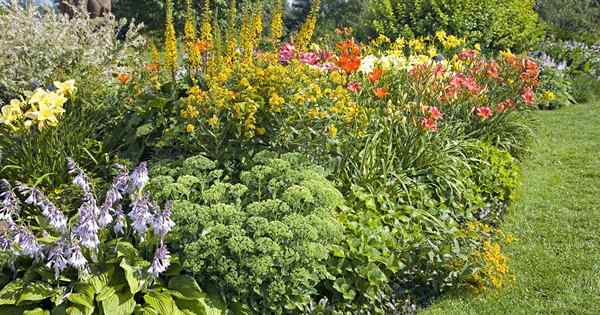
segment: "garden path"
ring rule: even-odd
[[[524,185],[519,199],[513,207],[502,227],[505,232],[513,234],[516,240],[508,249],[511,270],[515,277],[515,284],[507,288],[489,292],[480,296],[450,296],[436,303],[421,313],[428,314],[600,314],[600,102],[592,105],[578,105],[556,111],[537,112],[538,124],[536,132],[538,138],[533,147],[533,154],[523,163],[523,177]]]

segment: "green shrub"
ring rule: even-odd
[[[391,0],[372,0],[370,6],[372,25],[375,31],[394,37],[403,36],[432,36],[438,31],[442,31],[462,37],[467,37],[470,41],[479,43],[485,48],[492,50],[502,49],[525,50],[531,47],[540,39],[543,32],[539,26],[538,17],[533,8],[533,0],[446,0],[440,1],[424,0],[395,1]]]
[[[563,40],[574,40],[581,41],[593,44],[600,38],[600,3],[595,0],[540,0],[536,2],[536,10],[545,23],[548,25],[547,30],[549,34],[555,38]]]
[[[174,199],[173,217],[177,225],[169,242],[182,254],[183,265],[192,271],[201,284],[218,288],[219,292],[227,297],[229,303],[243,303],[257,313],[280,313],[286,311],[301,311],[307,307],[317,293],[316,286],[328,276],[326,262],[334,244],[339,243],[341,236],[341,227],[331,212],[343,203],[343,197],[323,175],[323,170],[308,163],[298,154],[288,154],[278,157],[269,153],[261,153],[255,157],[252,164],[240,175],[239,182],[224,175],[222,170],[215,169],[216,163],[200,155],[154,168],[151,173],[156,176],[149,182],[157,197]]]
[[[573,86],[573,82],[566,72],[550,67],[543,67],[540,76],[540,83],[537,96],[538,102],[538,107],[541,109],[555,109],[573,104],[577,101],[572,95],[574,91]]]
[[[573,74],[573,96],[574,100],[578,103],[586,103],[594,100],[600,96],[600,81],[593,77],[589,74],[582,72],[577,73]]]

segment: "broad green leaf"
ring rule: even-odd
[[[201,289],[193,277],[184,275],[180,275],[170,279],[168,284],[168,288],[179,292],[182,294],[184,299],[198,299],[205,298],[206,295]]]
[[[171,295],[166,293],[161,293],[153,291],[143,296],[147,305],[146,309],[152,311],[156,314],[166,314],[179,315],[184,314],[178,309],[177,305]]]
[[[24,315],[50,315],[50,312],[46,310],[40,309],[42,308],[36,308],[36,309],[24,311],[23,314]]]
[[[107,299],[111,297],[119,291],[122,286],[116,287],[110,286],[106,286],[100,291],[96,297],[96,300],[100,302]]]
[[[66,309],[66,314],[69,315],[92,315],[93,313],[93,309],[86,308],[85,306],[81,305],[72,305]]]
[[[23,315],[25,311],[26,310],[22,307],[16,306],[0,306],[0,314],[5,315]]]
[[[23,284],[22,280],[18,279],[9,283],[0,290],[0,305],[15,305],[17,302],[17,300],[23,290]]]
[[[136,303],[131,293],[127,291],[123,291],[112,295],[106,299],[102,301],[102,309],[104,314],[111,315],[131,315],[136,307]]]
[[[93,276],[93,277],[88,280],[89,284],[94,288],[95,295],[96,294],[100,293],[110,282],[115,269],[111,268],[111,269],[101,274]]]
[[[128,283],[131,294],[134,294],[140,291],[145,281],[146,280],[142,279],[140,273],[138,269],[128,264],[128,263],[124,258],[119,265],[123,269],[127,283]]]
[[[49,284],[38,282],[34,283],[30,283],[26,284],[22,292],[17,301],[17,305],[25,301],[40,301],[50,297],[57,293]]]
[[[94,307],[93,300],[93,296],[89,296],[85,294],[81,293],[72,293],[67,296],[67,300],[75,304],[81,305],[87,308],[93,309]]]

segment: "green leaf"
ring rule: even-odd
[[[93,287],[95,294],[99,294],[111,281],[112,275],[113,277],[114,270],[112,267],[110,270],[101,274],[93,276],[93,277],[88,280],[88,283]]]
[[[155,312],[155,314],[167,314],[178,315],[182,313],[177,306],[173,298],[170,294],[155,292],[157,291],[152,291],[144,296],[144,300],[148,306],[146,308],[150,310]]]
[[[128,315],[132,314],[136,306],[136,303],[131,293],[127,291],[114,294],[102,301],[102,309],[104,314],[111,315]],[[169,314],[168,312],[164,314]]]
[[[0,314],[5,315],[23,315],[25,311],[26,310],[22,307],[16,306],[0,306]]]
[[[154,129],[153,125],[151,123],[147,123],[137,128],[136,133],[136,137],[142,137],[147,135],[151,133]]]
[[[23,281],[19,279],[14,281],[7,284],[0,292],[0,305],[15,305],[17,302],[17,300],[23,289]]]
[[[35,282],[33,283],[28,283],[23,290],[17,301],[17,305],[25,301],[40,301],[53,296],[56,292],[50,285],[42,282]]]
[[[141,290],[145,281],[145,280],[140,277],[140,271],[136,268],[128,264],[128,263],[124,258],[119,265],[123,269],[127,283],[128,283],[131,294],[135,294]]]
[[[50,313],[50,312],[41,308],[36,308],[36,309],[24,311],[23,314],[24,315],[49,315]]]
[[[72,293],[67,296],[67,300],[75,304],[81,305],[87,308],[93,309],[94,307],[93,296],[89,296],[85,294],[79,293]]]
[[[201,289],[193,277],[184,275],[180,275],[170,279],[168,284],[168,288],[179,292],[183,295],[182,299],[201,299],[206,297],[206,295]]]

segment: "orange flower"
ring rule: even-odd
[[[378,82],[383,74],[383,69],[379,67],[377,67],[369,74],[368,79],[373,83],[374,83]]]
[[[146,70],[150,72],[155,72],[159,70],[160,68],[160,64],[158,63],[150,63],[145,65]]]
[[[487,106],[483,106],[485,107],[480,107],[476,108],[476,112],[479,117],[483,120],[491,118],[493,114],[493,112],[491,108]]]
[[[385,88],[380,88],[382,87],[373,89],[373,93],[374,93],[376,97],[381,98],[383,98],[390,94],[389,93]]]
[[[498,79],[499,77],[499,71],[498,66],[496,62],[490,62],[487,66],[487,68],[486,75],[490,78]]]
[[[422,128],[433,131],[437,131],[437,124],[436,120],[430,117],[424,117],[426,118],[422,118],[421,123]]]
[[[336,45],[339,50],[340,50],[342,55],[350,55],[359,56],[361,51],[359,46],[354,42],[355,41],[352,39],[340,42]]]
[[[201,40],[198,40],[194,45],[194,49],[200,54],[204,52],[210,48],[209,45],[210,44],[206,42]]]
[[[345,72],[350,73],[356,72],[359,68],[361,64],[361,60],[360,57],[351,55],[341,55],[337,62],[337,65],[345,71]]]
[[[130,77],[129,75],[125,73],[120,73],[117,78],[120,82],[120,83],[124,85],[128,83],[130,79]]]

